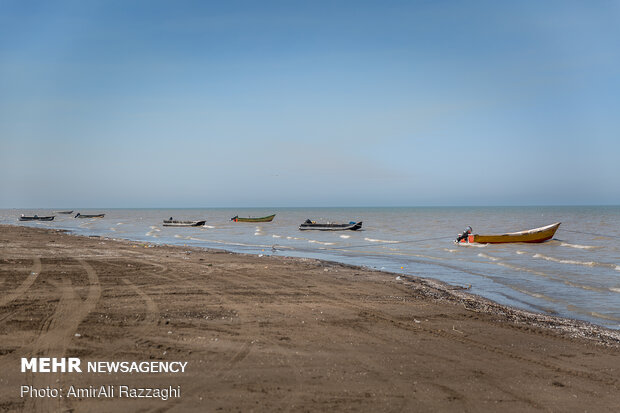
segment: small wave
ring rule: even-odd
[[[610,287],[609,290],[613,292],[620,293],[620,288]]]
[[[593,261],[583,262],[584,261],[568,260],[560,259],[553,257],[547,256],[540,254],[536,254],[532,257],[535,258],[539,258],[554,262],[566,264],[570,264],[588,266],[592,267],[597,265],[597,263]],[[603,264],[598,264],[601,265]]]
[[[159,227],[155,226],[150,226],[149,228],[154,231],[159,232],[162,230]]]
[[[109,230],[114,231],[116,231],[116,228],[112,227],[110,227]]]
[[[175,237],[173,238],[183,238],[181,235],[177,234],[173,236]]]
[[[400,241],[386,240],[374,239],[368,238],[364,238],[364,240],[371,242],[391,243],[397,243]]]
[[[308,240],[309,243],[315,243],[323,245],[334,245],[334,243],[330,242],[323,242],[315,240]]]
[[[117,225],[122,225],[125,223],[121,222],[119,222],[115,225],[119,226]]]
[[[620,321],[620,318],[613,316],[596,312],[592,311],[591,314],[592,316],[603,319],[607,320],[616,321]]]
[[[340,238],[346,239],[350,238],[350,235],[340,235]]]
[[[514,286],[512,288],[516,291],[528,295],[532,297],[551,302],[559,302],[558,300],[543,294],[531,291]]]
[[[526,252],[522,251],[516,251],[516,254],[521,255],[526,254]]]
[[[212,229],[216,227],[204,224],[202,227],[203,228],[205,228]]]
[[[452,253],[454,253],[458,252],[458,249],[452,249],[444,248],[444,251]]]
[[[523,272],[527,272],[547,278],[553,279],[555,278],[550,276],[545,273],[534,270],[527,268],[521,267],[514,265],[502,262],[497,262],[496,265],[511,269],[516,271]]]
[[[478,256],[481,257],[486,258],[492,261],[499,261],[500,259],[501,258],[493,257],[483,253],[479,253]]]
[[[280,237],[282,236],[278,235],[273,234],[272,237],[275,238],[282,238]]]
[[[620,265],[616,265],[615,269],[616,271],[620,271]]]
[[[486,247],[491,244],[480,244],[474,243],[460,242],[455,244],[461,247],[471,247],[482,248],[486,248]]]
[[[560,246],[573,248],[582,249],[589,249],[602,248],[599,246],[591,246],[585,245],[573,244],[562,242],[561,241]]]
[[[267,248],[271,248],[272,246],[271,245],[255,244],[251,244],[235,242],[225,241],[221,240],[205,239],[201,239],[201,241],[212,243],[227,245],[239,246],[256,247]]]

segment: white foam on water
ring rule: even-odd
[[[323,242],[315,240],[308,240],[309,243],[315,243],[323,245],[334,245],[334,243],[330,242]]]
[[[540,258],[545,260],[554,262],[558,263],[569,264],[577,265],[588,266],[592,267],[597,265],[597,263],[592,261],[585,262],[581,261],[573,260],[568,260],[560,259],[553,257],[547,256],[540,254],[536,254],[532,257],[535,258]],[[598,264],[601,265],[605,265],[603,264]]]
[[[117,225],[122,225],[125,223],[121,222],[119,222],[115,225],[119,226]]]
[[[516,254],[521,255],[526,254],[526,252],[522,251],[516,251]]]
[[[489,244],[468,243],[466,243],[468,242],[460,242],[455,244],[462,247],[471,247],[482,248],[486,248]]]
[[[616,265],[615,269],[616,271],[620,271],[620,265]]]
[[[259,232],[255,232],[254,235],[257,236],[261,235],[263,234]]]
[[[173,236],[175,237],[173,238],[183,238],[181,235],[177,234]]]
[[[610,287],[609,290],[613,292],[620,293],[620,288]]]
[[[159,227],[155,226],[150,226],[149,228],[153,231],[159,232],[162,230]]]
[[[292,237],[291,236],[287,236],[286,239],[292,239]]]
[[[340,235],[340,238],[346,239],[350,238],[350,235]]]
[[[275,238],[282,238],[280,237],[282,236],[278,235],[273,234],[272,237]]]
[[[371,242],[391,243],[397,243],[400,241],[388,240],[375,239],[369,238],[364,238],[364,240]]]
[[[479,253],[478,256],[481,257],[486,258],[492,261],[499,261],[500,259],[501,258],[493,257],[483,253]]]
[[[602,248],[599,246],[591,246],[585,245],[573,244],[562,242],[561,241],[560,246],[573,248],[582,249],[591,249]]]
[[[443,250],[447,252],[454,253],[458,252],[458,249],[452,249],[444,248]]]

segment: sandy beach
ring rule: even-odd
[[[77,236],[59,231],[0,225],[0,411],[176,411],[269,412],[280,411],[366,411],[370,412],[453,411],[489,412],[566,411],[613,412],[620,406],[620,333],[583,323],[510,309],[437,282],[315,260],[250,255]],[[24,357],[76,357],[86,361],[188,362],[183,373],[21,373],[20,360]],[[21,386],[61,388],[64,393],[72,386],[83,388],[104,386],[159,389],[180,388],[180,396],[167,399],[127,397],[20,397]]]

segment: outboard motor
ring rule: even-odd
[[[461,240],[467,239],[468,235],[472,234],[472,230],[471,226],[467,226],[463,232],[461,234],[457,235],[456,241],[457,243],[463,241]]]

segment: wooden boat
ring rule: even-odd
[[[32,216],[26,216],[23,214],[19,217],[19,221],[52,221],[54,220],[54,216],[40,216],[36,215]]]
[[[54,211],[54,213],[61,214],[71,214],[75,211],[71,210],[69,211]]]
[[[329,223],[317,223],[308,219],[303,223],[299,226],[299,230],[308,230],[331,231],[354,230],[360,230],[362,226],[362,221],[358,222],[354,222],[352,221],[347,224]]]
[[[77,215],[73,218],[102,218],[106,215],[104,214],[85,214],[77,213]]]
[[[171,218],[168,220],[164,220],[163,222],[163,226],[180,227],[191,227],[204,226],[206,222],[206,220],[196,221],[187,221],[175,220]]]
[[[462,234],[460,234],[456,241],[463,243],[484,243],[488,244],[505,243],[515,243],[519,242],[528,243],[540,243],[551,239],[554,235],[561,223],[558,222],[547,226],[524,231],[495,235],[487,235],[471,234],[471,226]]]
[[[251,217],[243,218],[236,216],[232,218],[231,217],[231,221],[238,222],[271,222],[274,218],[276,214],[275,214],[267,216],[256,218]]]

